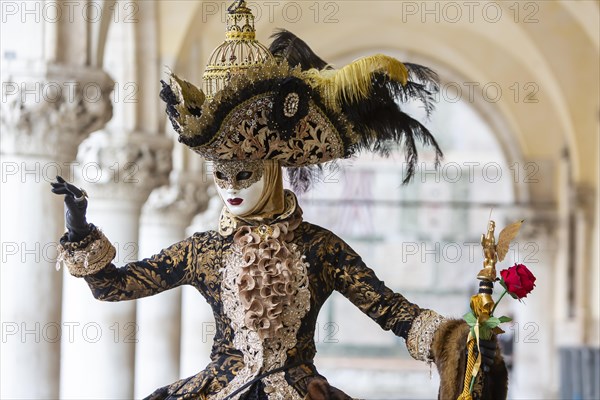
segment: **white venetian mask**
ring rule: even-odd
[[[217,189],[219,194],[229,211],[236,216],[244,216],[258,204],[264,187],[264,165],[262,161],[215,161],[213,174]]]

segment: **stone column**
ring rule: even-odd
[[[2,70],[2,96],[0,121],[2,170],[1,213],[2,262],[0,279],[2,334],[0,397],[15,399],[57,399],[59,394],[60,348],[61,337],[67,334],[68,327],[61,321],[61,304],[62,274],[55,269],[56,244],[64,229],[64,211],[61,197],[52,194],[50,184],[59,174],[69,179],[78,145],[93,131],[101,128],[111,117],[112,108],[109,97],[113,83],[110,77],[100,69],[43,63],[32,63]]]
[[[153,297],[141,299],[137,302],[137,319],[138,331],[135,355],[135,398],[143,398],[157,388],[173,382],[179,379],[181,319],[181,288],[176,288]],[[171,184],[154,189],[143,209],[140,230],[140,258],[150,256],[186,237],[186,229],[193,215],[206,209],[208,198],[206,187],[198,173],[182,173],[175,171],[171,174]]]
[[[593,279],[594,275],[594,267],[593,263],[594,255],[594,250],[599,244],[593,241],[594,233],[594,223],[597,200],[594,188],[580,184],[575,186],[573,196],[573,209],[575,243],[574,252],[576,270],[575,277],[575,317],[581,332],[581,345],[588,345],[592,343],[598,332],[598,327],[593,324],[593,314],[594,302],[598,300],[594,293],[598,285],[598,281]]]
[[[170,168],[171,141],[164,136],[147,134],[140,132],[114,134],[101,130],[81,145],[77,161],[81,163],[76,182],[89,193],[88,221],[100,227],[117,249],[115,264],[120,266],[138,259],[138,234],[141,209],[151,190],[167,181]],[[63,335],[61,354],[61,398],[78,399],[133,399],[134,377],[134,351],[139,329],[135,316],[135,301],[110,303],[94,300],[84,280],[66,276],[64,284],[63,307],[63,319],[73,325],[76,332],[82,332],[71,340]]]
[[[523,215],[525,222],[516,240],[514,262],[525,264],[536,277],[536,286],[531,294],[520,302],[512,301],[511,307],[513,311],[514,321],[506,326],[507,333],[513,334],[514,352],[513,359],[514,363],[513,376],[510,386],[512,398],[554,398],[558,392],[558,354],[555,343],[553,319],[553,312],[555,304],[555,273],[558,242],[556,213],[552,211],[529,211],[529,216]],[[511,261],[509,252],[508,261],[501,269],[508,268]]]
[[[180,375],[183,377],[192,375],[202,370],[210,361],[210,355],[215,329],[214,319],[211,308],[195,288],[183,287],[182,294],[181,353]],[[196,216],[188,229],[188,235],[198,232],[217,229],[220,213],[224,204],[211,185],[208,192],[210,197],[208,208],[205,212]]]

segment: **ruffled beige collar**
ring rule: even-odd
[[[271,221],[258,220],[254,221],[243,220],[232,215],[226,209],[222,211],[219,227],[220,235],[227,236],[233,234],[234,245],[239,251],[239,259],[236,283],[240,302],[244,309],[244,323],[246,327],[257,332],[261,340],[277,337],[286,323],[285,310],[291,306],[300,289],[307,285],[307,278],[301,255],[293,245],[294,232],[302,221],[302,210],[297,204],[297,199],[291,191],[285,191],[285,211]]]

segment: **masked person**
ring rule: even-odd
[[[279,32],[268,50],[255,40],[253,16],[243,0],[230,6],[226,41],[215,50],[204,75],[204,91],[172,74],[160,93],[181,142],[214,163],[214,180],[224,205],[217,231],[199,232],[154,256],[119,268],[111,263],[116,250],[98,228],[85,220],[86,199],[83,191],[59,178],[53,185],[54,193],[66,195],[68,232],[61,238],[60,257],[72,275],[84,278],[97,299],[109,301],[129,300],[152,295],[182,285],[196,286],[211,306],[217,323],[210,363],[202,372],[155,391],[149,399],[350,399],[341,391],[329,385],[314,366],[315,347],[314,336],[319,310],[334,290],[339,292],[382,327],[405,339],[410,354],[416,359],[435,362],[441,375],[440,399],[457,398],[463,387],[467,326],[463,321],[446,319],[433,311],[421,308],[389,289],[343,240],[324,228],[304,221],[294,193],[283,188],[282,167],[287,168],[294,187],[307,190],[323,163],[349,157],[359,151],[387,152],[390,146],[403,141],[409,166],[406,181],[412,176],[417,160],[415,139],[434,147],[438,158],[442,154],[429,130],[402,111],[395,100],[420,99],[429,112],[432,108],[432,94],[437,88],[436,76],[431,70],[381,55],[361,59],[339,70],[330,69],[303,41],[287,31]],[[495,341],[481,342],[485,371],[475,382],[474,398],[506,398],[506,370]]]

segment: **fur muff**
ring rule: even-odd
[[[438,327],[432,345],[432,355],[440,376],[440,385],[438,398],[443,400],[450,399],[457,399],[462,391],[466,367],[466,341],[470,329],[464,320],[449,320]],[[479,379],[475,386],[483,385],[480,396],[473,392],[473,399],[498,400],[503,400],[507,398],[508,373],[499,349],[497,348],[494,362],[489,371],[483,374],[483,380]]]
[[[353,399],[340,390],[334,387],[330,386],[326,379],[322,377],[316,377],[311,379],[308,385],[308,392],[304,400],[351,400]]]

